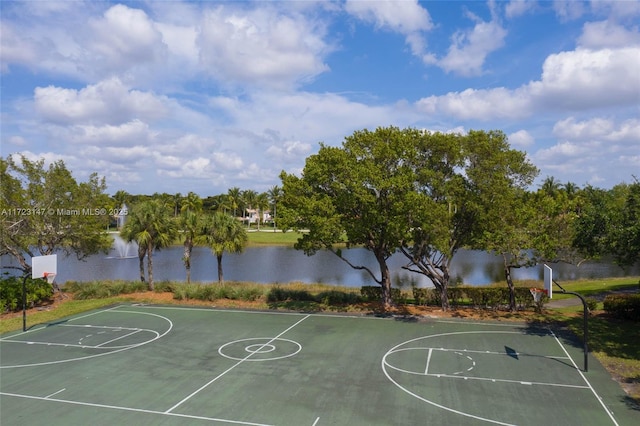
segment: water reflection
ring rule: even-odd
[[[243,254],[225,254],[223,258],[224,277],[228,281],[250,281],[262,283],[286,283],[296,281],[308,283],[323,283],[359,287],[363,285],[376,285],[375,281],[365,271],[353,269],[330,252],[322,251],[310,257],[288,246],[248,247]],[[137,257],[123,258],[115,247],[108,255],[94,255],[80,262],[73,256],[69,257],[59,256],[57,283],[61,284],[69,280],[86,281],[105,279],[137,280],[139,276]],[[504,280],[501,258],[484,252],[460,250],[454,259],[451,273],[452,281],[472,285],[484,285]],[[564,264],[553,264],[554,276],[559,282],[585,278],[598,278],[631,275],[640,275],[640,265],[630,268],[627,272],[608,262],[584,262],[580,267]],[[154,277],[155,281],[170,280],[185,281],[186,275],[182,260],[183,248],[176,246],[154,252]],[[197,282],[211,282],[217,280],[217,267],[215,259],[208,248],[195,247],[192,254],[191,280]],[[389,260],[392,282],[395,286],[409,287],[413,283],[421,287],[431,287],[431,283],[422,276],[402,269],[406,259],[400,254],[396,254]],[[344,252],[354,264],[363,264],[376,272],[376,263],[371,253],[363,249],[355,248]],[[530,279],[543,281],[542,266],[513,269],[514,280]],[[2,257],[3,266],[12,264],[11,258]]]

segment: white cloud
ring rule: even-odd
[[[483,66],[488,55],[492,52],[504,46],[504,42],[507,32],[501,25],[495,13],[492,12],[492,20],[489,22],[483,21],[478,17],[470,13],[466,14],[476,23],[472,30],[457,31],[452,37],[452,43],[446,56],[438,61],[438,65],[447,72],[452,72],[464,76],[469,76],[480,75],[483,71]]]
[[[311,153],[311,145],[307,143],[303,143],[299,141],[287,141],[280,145],[271,145],[266,152],[268,156],[285,161],[300,160],[301,158],[305,158]]]
[[[80,90],[60,88],[55,86],[39,87],[35,89],[34,98],[36,111],[46,120],[55,123],[63,124],[96,123],[108,123],[115,124],[137,119],[156,120],[164,116],[167,111],[164,98],[155,96],[151,93],[128,89],[118,78],[112,78],[84,88]]]
[[[596,118],[586,121],[577,122],[573,116],[566,119],[558,122],[553,126],[553,134],[559,138],[564,139],[570,139],[574,140],[579,139],[586,139],[601,138],[612,132],[613,124],[611,120]]]
[[[515,18],[521,16],[525,14],[531,10],[536,7],[536,2],[531,0],[512,0],[506,4],[505,9],[505,16],[508,18]]]
[[[573,0],[556,0],[552,2],[552,6],[556,14],[561,21],[569,21],[574,20],[580,18],[584,14],[585,10],[584,4],[582,2]]]
[[[105,67],[111,69],[127,69],[141,63],[154,62],[165,56],[166,45],[162,44],[162,36],[144,11],[118,4],[112,7],[105,12],[102,18],[95,20],[90,20],[89,25],[92,37],[87,47],[91,54],[97,56]]]
[[[532,146],[535,142],[533,136],[526,130],[520,130],[515,132],[508,135],[508,139],[511,145],[521,148],[526,148]]]
[[[473,119],[486,120],[498,118],[520,118],[531,114],[531,101],[526,90],[519,89],[514,91],[503,88],[484,90],[467,89],[461,92],[453,92],[440,96],[432,96],[416,101],[416,107],[426,114],[433,114],[450,115],[460,119]]]
[[[545,60],[541,80],[530,84],[529,88],[531,95],[545,104],[554,108],[565,108],[586,109],[608,105],[630,105],[639,102],[640,86],[640,47],[625,47],[627,48],[594,50],[580,48],[574,51],[563,52],[551,55]]]
[[[640,33],[636,26],[632,31],[623,26],[607,20],[598,22],[588,22],[584,24],[582,34],[578,40],[578,45],[582,47],[595,49],[609,47],[619,47],[636,46],[640,45]]]
[[[138,120],[134,120],[129,122],[118,125],[105,125],[101,126],[89,125],[80,125],[69,127],[69,135],[66,139],[74,143],[83,144],[89,144],[105,146],[122,145],[129,145],[135,143],[145,143],[153,139],[153,135],[148,125]]]
[[[244,163],[241,156],[236,153],[222,152],[216,152],[212,154],[212,159],[216,166],[221,168],[225,170],[231,170],[233,171],[242,169]]]
[[[255,9],[236,13],[230,8],[220,6],[205,12],[203,19],[201,31],[197,41],[199,46],[201,63],[205,70],[216,80],[233,85],[264,86],[275,88],[288,88],[314,77],[328,70],[328,66],[323,62],[323,58],[331,49],[323,39],[326,30],[323,24],[299,14],[283,14],[272,8]]]
[[[422,56],[425,52],[424,40],[420,33],[431,30],[434,26],[428,11],[421,6],[417,1],[392,1],[394,0],[372,1],[348,0],[345,4],[345,11],[363,21],[374,24],[378,29],[387,29],[405,35],[407,43],[410,47],[413,55]]]

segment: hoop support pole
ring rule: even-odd
[[[554,280],[552,280],[553,284],[557,285],[561,290],[563,294],[570,294],[575,296],[579,298],[583,305],[583,339],[584,361],[584,371],[588,373],[588,308],[587,303],[584,297],[578,293],[569,291],[567,291],[559,284]]]

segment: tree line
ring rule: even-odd
[[[503,256],[506,282],[512,294],[511,307],[516,309],[511,270],[546,262],[574,262],[609,255],[621,266],[632,265],[640,259],[640,184],[635,177],[632,184],[621,183],[608,190],[589,186],[582,188],[570,182],[563,184],[549,176],[537,190],[529,189],[540,171],[528,161],[525,153],[511,148],[505,135],[499,131],[471,131],[466,135],[427,132],[420,129],[388,127],[354,132],[338,148],[321,144],[318,153],[307,158],[301,177],[281,172],[282,188],[276,185],[264,193],[232,187],[227,193],[201,198],[196,193],[132,195],[120,190],[108,197],[105,180],[92,173],[87,182],[77,182],[61,160],[44,167],[44,160],[30,161],[25,156],[0,158],[1,217],[0,254],[14,257],[24,273],[30,270],[29,260],[32,256],[51,254],[59,250],[80,258],[111,249],[112,240],[105,231],[115,223],[123,203],[130,207],[120,232],[125,241],[138,241],[141,279],[153,287],[153,252],[179,240],[184,247],[182,260],[190,281],[191,251],[196,244],[210,247],[218,262],[218,280],[223,281],[222,256],[224,252],[241,252],[247,241],[248,211],[254,212],[259,229],[264,211],[269,211],[274,229],[305,231],[295,247],[310,255],[321,249],[328,250],[354,268],[366,271],[381,285],[383,303],[391,304],[391,283],[387,261],[393,253],[402,253],[406,259],[405,269],[427,276],[441,294],[442,308],[448,309],[447,291],[451,261],[460,248],[484,250]],[[343,247],[362,246],[376,258],[376,270],[352,262]]]

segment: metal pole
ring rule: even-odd
[[[553,279],[553,283],[557,285],[561,289],[562,293],[574,295],[578,297],[581,301],[583,305],[583,339],[584,361],[584,371],[588,373],[588,306],[585,298],[581,295],[575,292],[567,291],[554,280]]]
[[[23,315],[23,331],[27,332],[26,331],[26,309],[27,299],[26,282],[28,275],[29,274],[25,274],[23,277],[22,290],[22,295]]]

